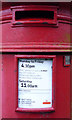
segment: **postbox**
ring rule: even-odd
[[[54,118],[61,118],[70,119],[70,113],[71,115],[70,108],[71,104],[70,99],[70,93],[71,69],[71,65],[72,59],[71,61],[72,46],[70,33],[71,27],[71,23],[72,19],[70,15],[70,2],[48,2],[44,3],[38,2],[40,3],[24,2],[25,3],[17,2],[4,2],[3,1],[1,13],[2,11],[2,15],[0,18],[1,19],[0,26],[2,26],[2,47],[0,47],[0,53],[2,53],[1,61],[1,65],[2,69],[1,68],[2,78],[2,119],[8,119],[15,118],[19,119],[23,118],[24,119],[28,118],[28,120],[30,119],[41,118],[45,119]]]

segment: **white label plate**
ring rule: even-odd
[[[52,107],[52,60],[50,59],[19,59],[18,64],[18,107],[21,108],[45,108]]]

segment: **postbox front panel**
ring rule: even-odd
[[[32,58],[32,57],[28,59],[27,58],[23,58],[24,54],[21,58],[18,59],[18,68],[19,74],[18,78],[16,77],[17,73],[15,65],[15,56],[17,55],[4,54],[2,58],[2,60],[3,66],[2,64],[3,70],[3,82],[2,80],[3,85],[2,86],[3,90],[2,95],[3,93],[3,100],[2,104],[3,110],[3,118],[41,118],[65,118],[65,117],[69,118],[70,116],[70,108],[69,110],[70,102],[70,93],[70,66],[66,67],[64,65],[64,55],[56,55],[56,69],[55,74],[56,72],[55,81],[56,85],[55,86],[55,96],[56,94],[55,101],[55,111],[51,112],[48,110],[49,111],[44,111],[41,113],[40,114],[40,110],[32,113],[29,108],[29,103],[27,107],[24,103],[22,107],[22,103],[20,104],[18,100],[18,97],[22,98],[23,97],[23,100],[25,96],[25,98],[33,100],[33,101],[37,99],[34,99],[34,97],[37,97],[32,94],[36,92],[36,94],[39,100],[40,104],[42,103],[40,102],[52,102],[51,99],[51,97],[46,97],[50,94],[52,94],[51,91],[50,92],[46,91],[46,94],[42,94],[44,93],[45,93],[45,87],[42,88],[43,91],[38,91],[38,93],[40,92],[42,93],[40,97],[40,94],[38,97],[37,91],[34,90],[38,87],[37,86],[41,89],[42,86],[39,86],[39,81],[36,85],[36,81],[37,79],[35,79],[34,86],[37,85],[36,88],[22,88],[20,87],[24,85],[19,81],[19,82],[17,85],[17,80],[19,80],[22,76],[19,75],[20,73],[23,68],[19,68],[20,67],[25,65],[26,63],[27,65],[26,60],[30,60],[28,61],[31,62],[31,60],[35,61],[35,58]],[[29,69],[34,69],[33,70],[34,73],[33,76],[30,77],[31,80],[29,81],[33,81],[33,78],[35,73],[35,75],[38,74],[37,78],[39,77],[40,78],[41,76],[41,80],[47,80],[46,82],[48,82],[49,75],[50,76],[52,76],[52,68],[48,68],[52,66],[52,60],[51,58],[47,58],[47,60],[39,58],[43,63],[33,63],[30,64],[34,67],[32,68]],[[36,68],[38,64],[40,65],[40,68],[39,67],[38,71],[42,69],[51,71],[49,72],[51,73],[46,72],[44,76],[40,73],[34,71],[36,70],[33,65],[36,65]],[[45,108],[52,107],[46,104],[45,106],[37,104],[37,108],[43,107]],[[50,84],[51,85],[53,83],[49,83],[49,85],[42,82],[46,87],[46,90],[48,90],[49,86],[51,90]],[[25,82],[27,78],[28,76],[29,78],[30,73],[29,73],[27,77],[26,73],[29,72],[31,72],[26,70],[30,70],[27,68],[23,69],[25,70],[28,71],[27,72],[24,74],[24,78],[26,74],[26,77]],[[20,90],[26,91],[23,96],[21,94],[23,94]],[[30,103],[32,101],[28,101],[27,100],[23,101],[26,103],[26,102]],[[33,107],[36,107],[34,103],[34,105],[35,106],[31,106],[31,109],[33,109]],[[26,110],[24,109],[24,111],[20,111],[22,110],[22,108],[26,108]],[[18,109],[18,111],[16,110],[17,108],[21,108],[20,110]],[[26,94],[26,93],[27,91],[27,89],[29,93]],[[46,76],[46,79],[42,78]],[[28,86],[28,83],[26,83],[26,86]],[[51,80],[53,79],[50,77],[50,81]],[[44,73],[46,71],[41,71]],[[22,61],[25,61],[24,64]],[[19,93],[19,96],[17,94]],[[46,66],[45,68],[43,67]],[[20,54],[19,56],[21,56]],[[48,56],[50,56],[49,54]],[[37,58],[36,60],[38,60]],[[43,64],[41,65],[39,64]],[[18,89],[17,88],[18,85]],[[30,94],[30,98],[29,97]],[[44,98],[45,96],[45,100]],[[21,63],[20,61],[21,60]],[[17,67],[17,64],[16,65]],[[53,90],[54,92],[54,89]],[[47,100],[49,101],[46,101]]]

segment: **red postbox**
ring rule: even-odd
[[[4,2],[2,6],[2,17],[0,17],[0,19],[2,18],[1,24],[2,28],[2,49],[0,46],[0,52],[2,52],[2,71],[1,69],[2,77],[2,118],[17,118],[17,119],[21,118],[25,119],[26,118],[30,119],[41,118],[47,119],[52,118],[70,118],[70,82],[71,76],[70,78],[71,59],[72,45],[70,37],[70,30],[72,18],[70,16],[70,4],[69,2],[65,3],[60,3],[62,2],[56,3],[48,3],[26,3]]]

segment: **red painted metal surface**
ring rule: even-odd
[[[30,51],[35,52],[48,52],[46,51],[51,52],[56,52],[54,51],[63,52],[71,52],[72,50],[72,44],[70,40],[70,26],[69,24],[65,24],[59,23],[59,27],[58,28],[48,27],[20,27],[12,28],[10,23],[6,24],[2,24],[2,49],[0,49],[0,51],[7,52],[32,52]],[[9,34],[8,32],[9,30]]]
[[[0,119],[2,119],[2,55],[0,53]]]
[[[11,9],[12,3],[6,3],[8,4],[3,3],[3,15],[0,19],[2,18],[2,22],[1,20],[2,26],[2,44],[1,42],[0,45],[3,44],[0,47],[0,52],[3,52],[2,57],[2,117],[5,118],[70,118],[70,74],[71,70],[70,72],[71,65],[67,67],[64,67],[64,56],[66,55],[70,55],[72,51],[72,45],[70,37],[70,30],[72,18],[70,18],[70,4],[68,3],[51,3],[48,5],[55,6],[59,6],[59,8],[57,14],[57,19],[58,25],[57,29],[56,27],[49,26],[49,27],[42,26],[44,27],[30,27],[32,26],[24,27],[11,27],[12,14]],[[56,98],[55,111],[51,112],[40,112],[40,111],[36,113],[28,112],[29,113],[18,111],[17,113],[16,110],[16,103],[17,93],[16,86],[17,82],[16,79],[15,60],[15,56],[18,55],[24,55],[28,56],[35,55],[39,55],[39,58],[41,54],[46,56],[46,55],[51,57],[52,55],[56,55],[56,76],[54,76],[56,84],[55,87]],[[21,3],[14,3],[12,4],[16,6],[19,6],[19,4],[22,6]],[[31,6],[31,3],[27,3],[30,4]],[[71,62],[72,64],[72,59]]]
[[[11,25],[12,17],[14,17],[16,16],[12,16],[12,12],[10,8],[11,8],[11,6],[5,10],[4,8],[3,13],[1,18],[0,16],[0,20],[2,18],[3,21],[1,22],[3,23],[2,26],[3,37],[2,40],[3,41],[2,46],[2,50],[0,46],[0,51],[7,52],[38,52],[67,52],[71,52],[72,50],[72,44],[70,38],[70,28],[72,21],[72,19],[70,15],[70,3],[68,6],[65,2],[65,5],[59,3],[59,5],[55,6],[54,4],[53,8],[51,4],[51,6],[46,5],[47,7],[47,9],[52,9],[56,10],[58,6],[59,8],[57,12],[57,19],[56,19],[58,24],[56,25],[59,27],[55,28],[53,27],[55,26],[50,25],[47,28],[45,25],[42,27],[37,27],[35,24],[35,26],[32,24],[26,27],[19,25],[18,25],[19,27],[12,28]],[[26,10],[27,9],[31,9],[31,6],[33,10],[35,6],[36,11],[38,9],[39,9],[39,6],[41,7],[40,9],[42,10],[46,9],[45,6],[45,4],[43,8],[42,7],[44,5],[40,5],[39,4],[37,8],[37,5],[36,5],[32,6],[32,5],[28,6],[30,5],[22,6],[23,5],[15,7],[17,6],[12,7],[13,10],[16,10],[18,8],[19,10],[24,8],[24,6]],[[31,25],[33,25],[34,27],[31,27]],[[8,6],[10,4],[9,2]],[[9,30],[9,35],[8,33]],[[29,6],[29,8],[27,7]],[[13,39],[12,37],[13,35]]]

